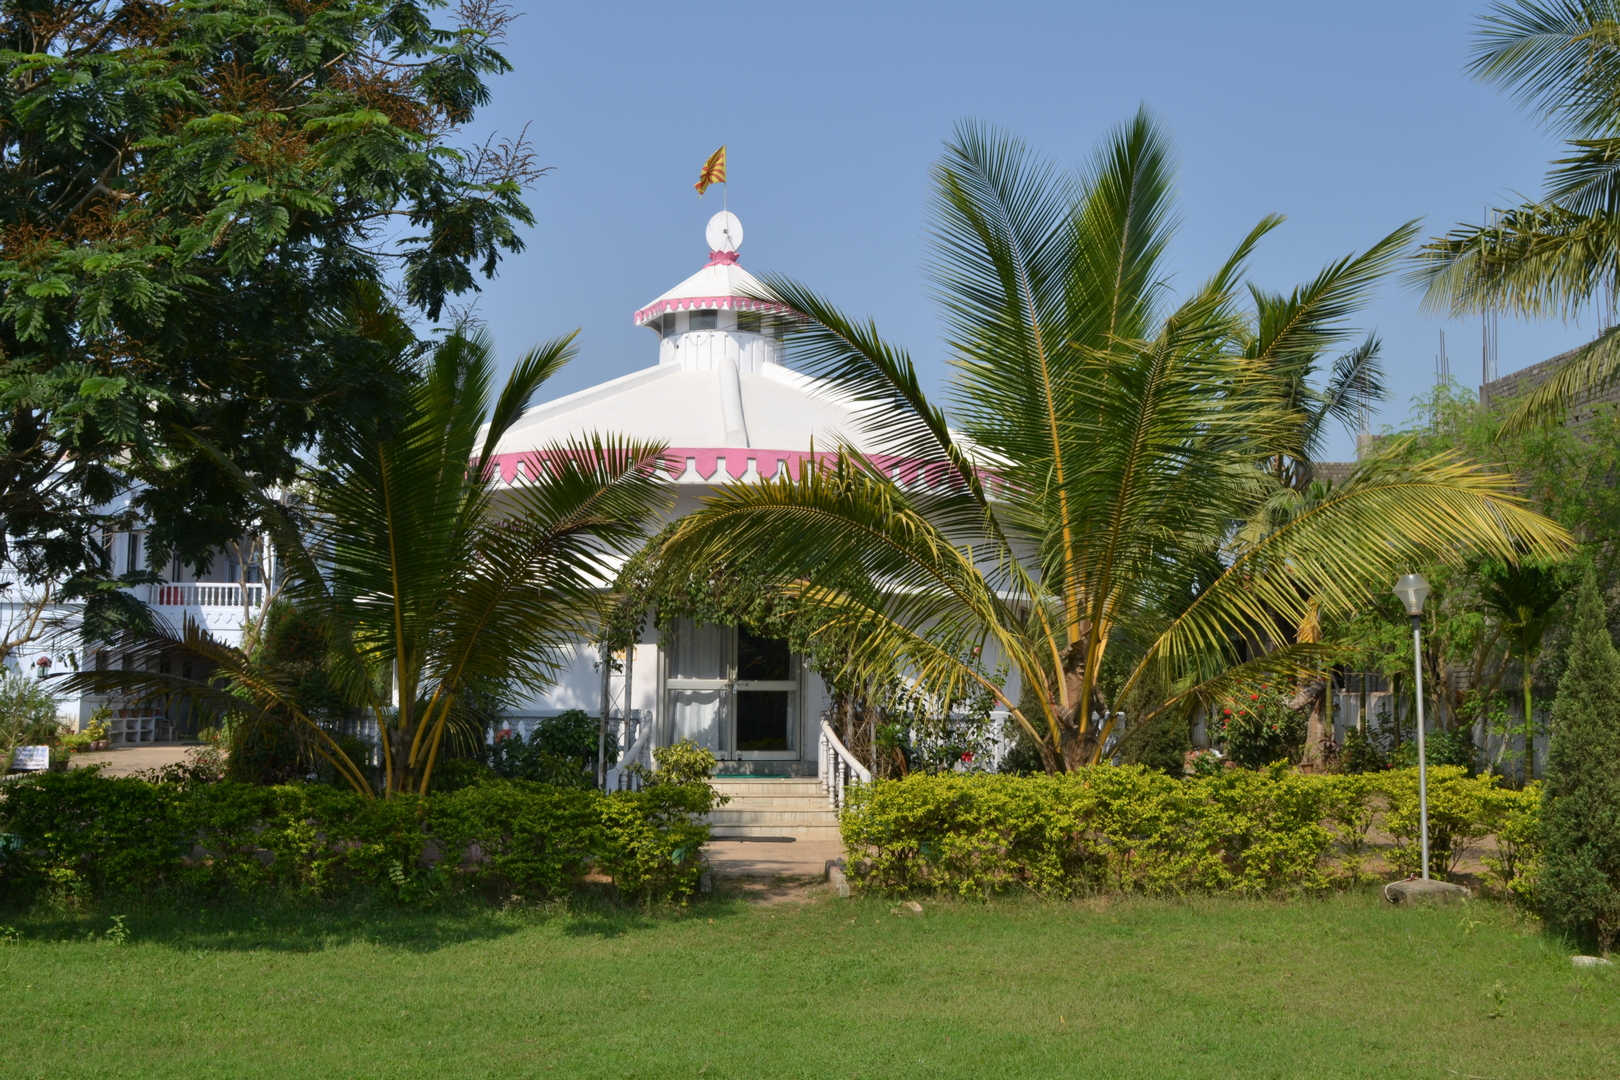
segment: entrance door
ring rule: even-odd
[[[722,760],[785,760],[799,757],[797,733],[800,703],[798,663],[785,642],[759,637],[732,626],[698,626],[686,620],[676,627],[668,653],[667,687],[671,742],[685,738],[712,751]]]

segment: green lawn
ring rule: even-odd
[[[1565,951],[1504,907],[1396,911],[1369,895],[1300,903],[1190,902],[926,904],[923,915],[895,914],[888,902],[820,900],[799,906],[716,902],[657,917],[595,912],[375,916],[281,911],[263,917],[203,911],[186,918],[130,913],[123,945],[107,939],[108,919],[15,918],[0,948],[0,1069],[6,1076],[341,1076],[836,1077],[1253,1076],[1620,1077],[1620,971],[1575,971]]]

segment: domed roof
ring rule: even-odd
[[[746,330],[734,319],[712,329],[692,330],[683,318],[673,340],[661,337],[660,350],[679,345],[674,358],[529,409],[501,440],[494,455],[498,485],[522,484],[548,446],[598,433],[619,433],[639,440],[663,442],[668,448],[661,471],[676,484],[708,485],[795,476],[814,446],[816,458],[830,458],[842,440],[849,440],[875,464],[907,483],[919,477],[925,463],[881,454],[863,433],[860,403],[829,384],[781,365],[766,327]],[[753,299],[763,291],[759,282],[736,262],[742,227],[733,214],[722,212],[709,221],[710,260],[702,269],[634,314],[641,326],[669,311],[790,311],[784,306]],[[750,350],[769,344],[759,360]]]

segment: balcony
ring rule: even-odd
[[[221,583],[193,582],[165,582],[149,586],[148,604],[156,607],[255,608],[262,606],[265,600],[265,586],[261,583],[242,584],[237,582]]]

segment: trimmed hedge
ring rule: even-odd
[[[1211,893],[1263,895],[1314,892],[1360,880],[1374,830],[1380,826],[1393,836],[1392,862],[1415,871],[1418,860],[1416,770],[1373,775],[1307,775],[1280,770],[1228,770],[1210,777],[1179,779],[1138,767],[1097,766],[1066,775],[1025,777],[981,774],[917,775],[855,789],[842,821],[851,883],[863,890],[885,893],[935,892],[977,897],[1018,890],[1059,897],[1105,892],[1164,894]],[[1466,848],[1488,834],[1499,833],[1498,860],[1486,860],[1498,885],[1522,895],[1535,856],[1534,793],[1502,790],[1491,779],[1466,777],[1460,769],[1431,769],[1430,774],[1431,870],[1440,876],[1453,869]]]
[[[702,870],[699,852],[710,831],[702,819],[712,799],[707,785],[658,785],[639,792],[599,793],[519,781],[493,782],[446,794],[372,801],[339,789],[314,785],[260,786],[226,783],[182,787],[127,778],[105,778],[85,769],[9,784],[0,803],[0,832],[12,834],[0,862],[0,887],[13,903],[44,897],[86,900],[167,891],[203,896],[273,892],[321,899],[372,892],[414,903],[460,894],[531,900],[556,899],[580,889],[589,873],[605,874],[628,900],[682,901],[696,890]]]

